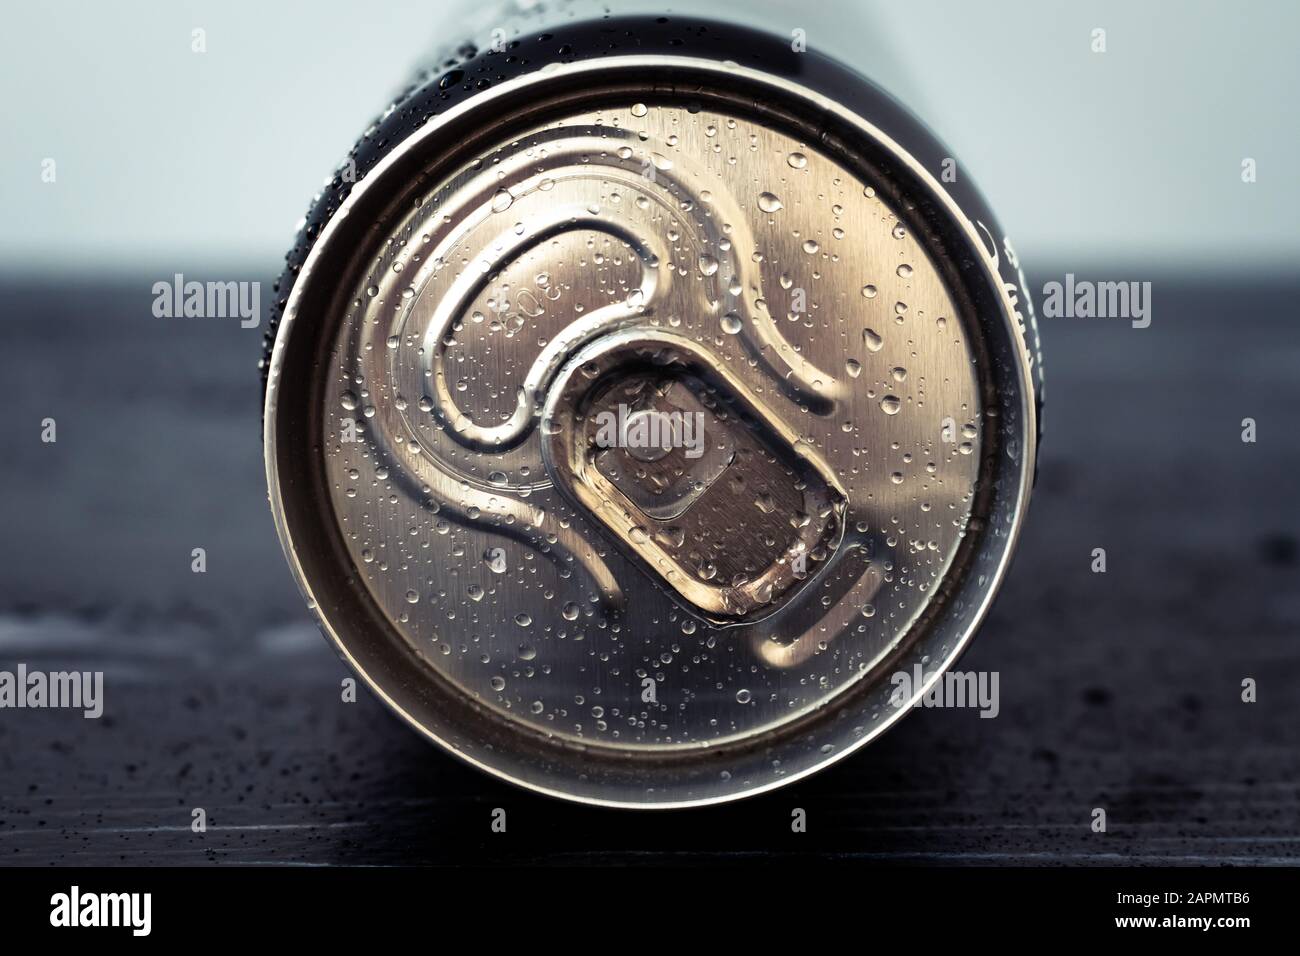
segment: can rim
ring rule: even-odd
[[[753,796],[783,787],[841,761],[884,733],[938,682],[970,643],[985,618],[1006,575],[1024,520],[1032,487],[1038,435],[1035,378],[1023,327],[1017,327],[1018,310],[1000,273],[996,245],[990,255],[986,237],[948,191],[910,151],[878,126],[817,90],[771,72],[703,57],[668,54],[634,54],[550,64],[480,92],[448,109],[393,146],[355,186],[321,230],[289,292],[270,357],[263,411],[263,447],[269,500],[280,543],[296,583],[328,641],[380,700],[413,728],[461,760],[501,780],[541,794],[589,805],[615,808],[666,809],[706,806]],[[925,187],[964,237],[970,249],[983,251],[978,263],[983,282],[996,291],[1001,321],[1008,326],[1015,353],[1023,444],[1019,480],[996,565],[982,591],[981,600],[935,670],[913,690],[906,703],[872,721],[872,727],[820,758],[784,775],[728,791],[681,799],[657,800],[618,798],[564,789],[541,779],[530,779],[468,752],[420,719],[390,693],[360,661],[325,612],[312,587],[287,520],[278,446],[279,371],[292,333],[299,323],[294,320],[315,268],[352,209],[378,189],[388,171],[452,123],[489,105],[546,83],[592,74],[607,77],[619,72],[664,68],[666,64],[704,76],[726,77],[779,91],[833,116],[907,165],[907,172]],[[898,645],[908,643],[905,633]]]

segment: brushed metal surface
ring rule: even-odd
[[[653,751],[721,743],[770,732],[826,704],[874,668],[918,617],[942,580],[966,525],[978,468],[982,412],[965,322],[928,254],[871,185],[809,143],[725,111],[622,99],[551,121],[502,143],[429,190],[382,243],[335,338],[321,409],[329,435],[361,422],[365,440],[333,443],[324,456],[332,506],[357,573],[402,638],[454,687],[502,716],[579,745]],[[557,490],[543,460],[540,408],[561,366],[586,344],[626,328],[670,331],[711,356],[797,436],[790,454],[816,455],[844,492],[844,538],[792,604],[758,623],[727,627],[694,612],[633,560],[629,543]],[[697,568],[724,563],[765,511],[758,497],[737,491],[737,507],[694,533]]]

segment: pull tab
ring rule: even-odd
[[[842,541],[845,495],[825,464],[739,380],[697,344],[670,333],[641,328],[606,335],[581,350],[558,374],[544,408],[543,459],[554,484],[607,528],[622,551],[676,594],[692,612],[719,623],[760,621],[794,598]]]

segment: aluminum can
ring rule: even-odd
[[[660,808],[717,803],[789,784],[851,754],[905,715],[969,644],[1007,570],[1033,484],[1041,415],[1041,365],[1031,303],[1015,252],[963,170],[924,125],[857,73],[788,39],[737,25],[678,17],[602,17],[549,24],[531,17],[442,62],[404,93],[365,134],[309,212],[278,288],[264,364],[264,446],[270,501],[286,558],[326,637],[376,695],[420,733],[483,771],[546,794],[599,805]],[[922,675],[902,694],[894,674]]]

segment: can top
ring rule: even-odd
[[[852,750],[895,719],[887,674],[914,658],[931,671],[952,660],[979,618],[1018,522],[1026,447],[1032,453],[1033,409],[1010,325],[987,248],[933,226],[937,201],[896,144],[861,130],[853,148],[774,103],[811,95],[783,81],[768,100],[755,95],[769,79],[732,65],[661,62],[603,66],[578,89],[546,83],[582,65],[540,71],[519,104],[461,149],[421,138],[419,164],[365,181],[383,228],[360,231],[329,278],[334,294],[314,352],[311,388],[294,379],[296,415],[315,425],[293,507],[285,507],[277,398],[289,383],[275,364],[268,399],[268,464],[287,548],[330,633],[384,697],[429,734],[493,771],[538,789],[596,802],[673,805],[714,800],[770,787]],[[331,546],[319,556],[293,511],[313,516]],[[996,480],[1011,467],[1017,480],[1000,497]],[[826,721],[837,708],[854,719]]]

